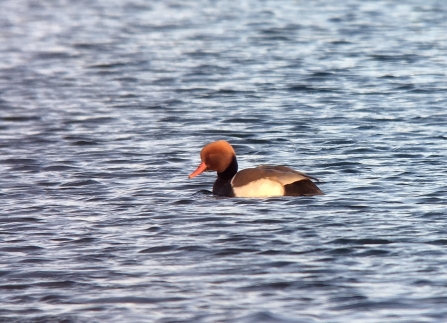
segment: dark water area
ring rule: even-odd
[[[290,323],[343,322],[447,322],[447,166],[447,1],[250,1],[117,1],[45,1],[5,0],[0,2],[0,322],[218,322],[241,323],[273,322]],[[205,174],[193,179],[186,178],[200,163],[199,151],[205,143],[222,139],[234,144],[241,169],[262,164],[284,164],[319,178],[323,196],[256,199],[216,198],[203,192],[211,190],[215,174]]]

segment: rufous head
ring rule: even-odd
[[[203,147],[200,154],[202,162],[199,166],[194,172],[189,175],[189,178],[192,178],[200,174],[205,171],[216,171],[220,173],[226,170],[232,161],[236,154],[232,146],[228,142],[221,140],[210,143]]]

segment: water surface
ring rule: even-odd
[[[0,3],[0,178],[0,322],[288,322],[439,322],[447,320],[446,184],[447,122],[447,4],[443,1],[291,1],[57,1],[38,2],[5,0]],[[225,139],[235,146],[241,168],[267,163],[288,165],[322,179],[323,196],[295,198],[243,199],[214,198],[202,191],[211,189],[215,176],[207,173],[188,181],[187,175],[198,166],[200,148],[209,141]]]

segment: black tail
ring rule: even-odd
[[[284,195],[287,196],[306,196],[323,195],[323,192],[310,180],[300,180],[284,186],[285,187],[285,191]]]

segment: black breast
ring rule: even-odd
[[[214,195],[229,197],[235,197],[233,189],[231,185],[231,180],[229,180],[223,179],[218,177],[213,186],[213,191],[212,191]]]

